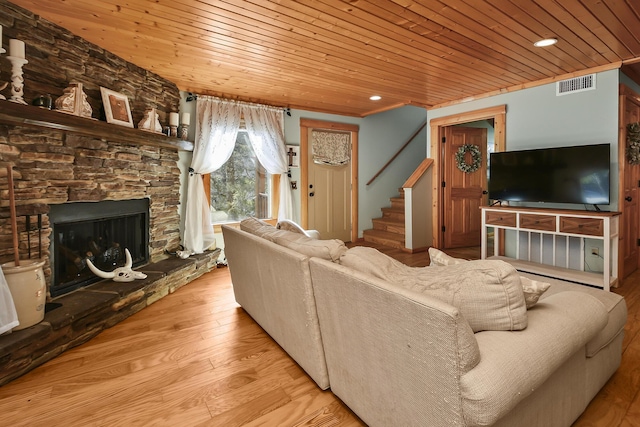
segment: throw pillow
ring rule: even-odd
[[[535,305],[538,301],[541,295],[549,289],[551,285],[549,283],[538,281],[533,280],[523,276],[520,277],[520,278],[525,298],[527,309],[529,309]]]
[[[551,285],[549,283],[537,281],[521,276],[520,278],[526,302],[526,308],[529,309],[533,307],[538,301],[541,295],[548,290]],[[463,262],[467,262],[467,260],[452,257],[435,248],[429,248],[429,254],[431,262],[431,266],[446,266],[459,264]]]
[[[420,267],[409,267],[375,249],[366,247],[355,247],[348,250],[340,259],[341,264],[420,293],[425,293],[458,308],[474,332],[486,330],[521,330],[527,327],[526,304],[519,276],[515,268],[503,261],[494,260],[472,261],[461,263],[444,268]]]
[[[316,239],[320,238],[318,230],[306,230],[296,223],[290,220],[285,219],[278,222],[276,226],[277,229],[285,230],[290,231],[296,233],[303,234],[311,238]]]
[[[259,219],[252,217],[250,217],[245,219],[240,222],[240,228],[241,230],[252,234],[256,236],[264,238],[266,240],[273,242],[275,241],[275,234],[280,231],[275,228],[275,227],[268,223]]]
[[[348,250],[343,241],[337,239],[325,240],[319,240],[311,238],[305,235],[284,230],[278,230],[278,233],[275,237],[275,243],[293,250],[310,257],[316,257],[335,262],[337,262],[343,254]]]
[[[337,239],[327,240],[319,240],[300,233],[277,228],[259,219],[253,218],[248,218],[240,222],[240,229],[267,240],[296,251],[309,257],[319,257],[330,261],[337,262],[340,258],[348,249],[342,241]]]

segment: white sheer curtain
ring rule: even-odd
[[[288,175],[288,158],[286,152],[286,146],[284,138],[284,117],[282,109],[260,105],[248,105],[244,104],[243,111],[246,128],[253,148],[259,161],[268,172],[273,175],[280,174],[280,195],[278,215],[278,220],[287,219],[292,219],[293,213],[292,199],[290,181]]]
[[[212,245],[215,241],[214,232],[210,217],[210,210],[201,175],[213,172],[221,167],[229,158],[233,152],[241,118],[241,107],[233,101],[223,101],[213,97],[198,96],[197,105],[196,138],[191,166],[187,184],[187,198],[185,212],[185,226],[183,244],[186,255],[201,253]]]
[[[184,251],[187,255],[203,252],[215,242],[214,231],[210,219],[210,210],[202,179],[203,174],[211,173],[220,168],[230,157],[233,152],[242,114],[244,114],[247,129],[252,146],[260,162],[271,175],[281,174],[280,187],[280,198],[278,219],[292,219],[292,200],[284,135],[284,122],[282,110],[277,108],[226,100],[199,95],[197,102],[196,141],[188,181],[187,199],[185,212]]]

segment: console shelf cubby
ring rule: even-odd
[[[496,206],[482,206],[481,251],[481,259],[502,259],[510,263],[519,270],[599,287],[607,291],[616,284],[618,276],[618,262],[619,212],[583,211],[527,208]],[[603,272],[585,271],[585,251],[588,246],[586,242],[591,240],[602,241]],[[488,239],[491,230],[493,230],[493,252],[489,254]],[[506,256],[507,234],[510,245],[510,256]]]

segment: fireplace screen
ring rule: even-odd
[[[117,267],[123,266],[125,262],[125,247],[131,254],[134,267],[148,263],[149,253],[149,203],[147,198],[138,200],[108,201],[89,203],[71,203],[60,205],[52,205],[49,216],[53,231],[51,239],[51,262],[52,278],[50,291],[52,298],[103,279],[94,275],[88,267],[86,259],[90,259],[95,266],[103,271],[111,271]]]

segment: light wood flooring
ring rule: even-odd
[[[220,268],[200,278],[101,334],[85,344],[70,350],[20,378],[0,388],[0,426],[307,426],[330,427],[365,426],[362,422],[329,391],[322,391],[234,301],[228,268]],[[621,368],[597,396],[574,426],[640,426],[640,273],[636,272],[617,292],[625,296],[629,309]],[[407,254],[396,249],[378,248],[410,266],[425,266],[428,262],[427,253]],[[478,258],[478,247],[448,252],[459,257]]]

